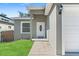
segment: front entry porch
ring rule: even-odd
[[[46,27],[45,23],[46,24],[45,22],[36,22],[36,35],[35,36],[37,37],[32,37],[32,40],[39,41],[39,40],[42,41],[40,40],[44,41],[48,41],[47,36]],[[33,36],[34,36],[34,35],[33,34]]]
[[[36,25],[32,25],[32,40],[33,38],[36,39],[46,39],[47,37],[46,27],[46,23],[44,21],[40,22],[36,21],[38,22],[33,23]]]
[[[31,26],[31,32],[32,30],[31,35],[32,33],[31,38],[34,40],[46,40],[47,36],[47,17],[43,15],[33,15],[34,19],[32,19]]]

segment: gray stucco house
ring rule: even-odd
[[[40,7],[42,8],[36,7],[29,7],[28,9],[30,13],[30,17],[24,17],[26,18],[22,17],[24,18],[20,17],[16,17],[15,20],[15,25],[14,29],[15,27],[14,31],[15,39],[27,39],[42,40],[47,40],[51,46],[53,50],[54,55],[66,55],[65,51],[66,52],[79,52],[79,4],[57,4],[49,3],[51,4],[47,4],[46,7]]]
[[[42,8],[36,8],[32,7],[34,8],[29,8],[30,12],[30,16],[26,17],[16,17],[15,20],[15,39],[31,39],[35,38],[33,39],[40,38],[47,38],[47,34],[46,29],[47,31],[47,16],[44,15],[44,10],[45,8],[40,7]]]

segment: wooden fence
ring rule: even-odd
[[[14,31],[5,31],[1,32],[1,41],[8,42],[9,41],[13,41],[14,39]]]

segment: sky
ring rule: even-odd
[[[7,15],[7,17],[17,17],[18,15],[19,10],[20,11],[24,13],[28,13],[28,9],[27,11],[28,6],[31,6],[29,5],[39,7],[47,5],[44,3],[0,3],[0,15],[2,13]]]

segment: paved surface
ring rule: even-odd
[[[52,49],[48,43],[48,42],[41,41],[37,42],[39,41],[35,41],[29,54],[31,56],[52,56],[53,54],[53,53]]]

